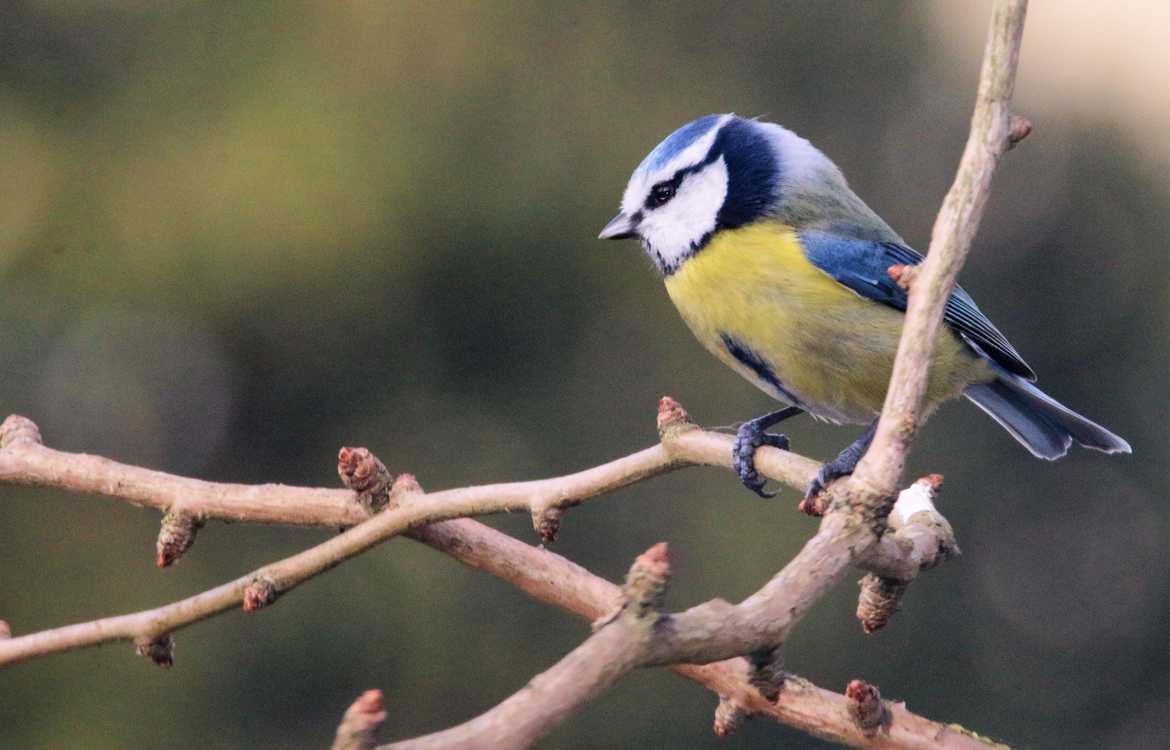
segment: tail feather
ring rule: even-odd
[[[1048,460],[1054,460],[1065,455],[1074,441],[1083,446],[1108,453],[1132,453],[1129,443],[1101,426],[1067,408],[1028,382],[1006,372],[993,382],[969,386],[963,394],[999,423],[1035,456]]]

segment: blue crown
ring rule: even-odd
[[[635,171],[640,172],[653,171],[659,169],[709,131],[718,123],[722,115],[712,114],[694,120],[675,131],[654,148],[641,163]]]

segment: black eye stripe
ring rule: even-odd
[[[687,175],[700,172],[719,158],[722,154],[721,148],[713,148],[704,160],[695,164],[678,170],[671,179],[656,183],[651,189],[645,201],[645,208],[650,209],[659,207],[669,201],[674,195],[684,179]],[[655,200],[655,193],[660,188],[669,188],[669,194],[661,200]]]

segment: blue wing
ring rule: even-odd
[[[907,293],[888,274],[888,269],[895,265],[918,265],[925,259],[912,249],[894,242],[879,242],[832,233],[816,231],[803,231],[799,235],[806,255],[811,262],[843,285],[862,296],[904,311],[907,304]],[[956,285],[945,307],[944,321],[975,350],[991,359],[1010,372],[1032,381],[1036,379],[1035,374],[1005,337],[980,310],[969,294]]]

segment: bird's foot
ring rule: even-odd
[[[837,461],[831,461],[823,465],[811,482],[799,506],[801,512],[814,516],[823,516],[825,512],[826,499],[822,494],[830,483],[839,478],[851,474],[853,467],[844,468],[836,465]]]
[[[810,484],[799,507],[802,512],[816,516],[823,516],[826,510],[827,500],[823,495],[826,487],[838,478],[852,474],[873,440],[877,425],[876,418],[862,435],[832,460],[824,464]]]
[[[759,475],[754,463],[755,450],[762,446],[769,446],[789,451],[790,441],[786,435],[766,432],[760,419],[745,422],[738,430],[732,452],[733,467],[744,486],[763,498],[772,498],[778,493],[763,490],[767,480]]]

